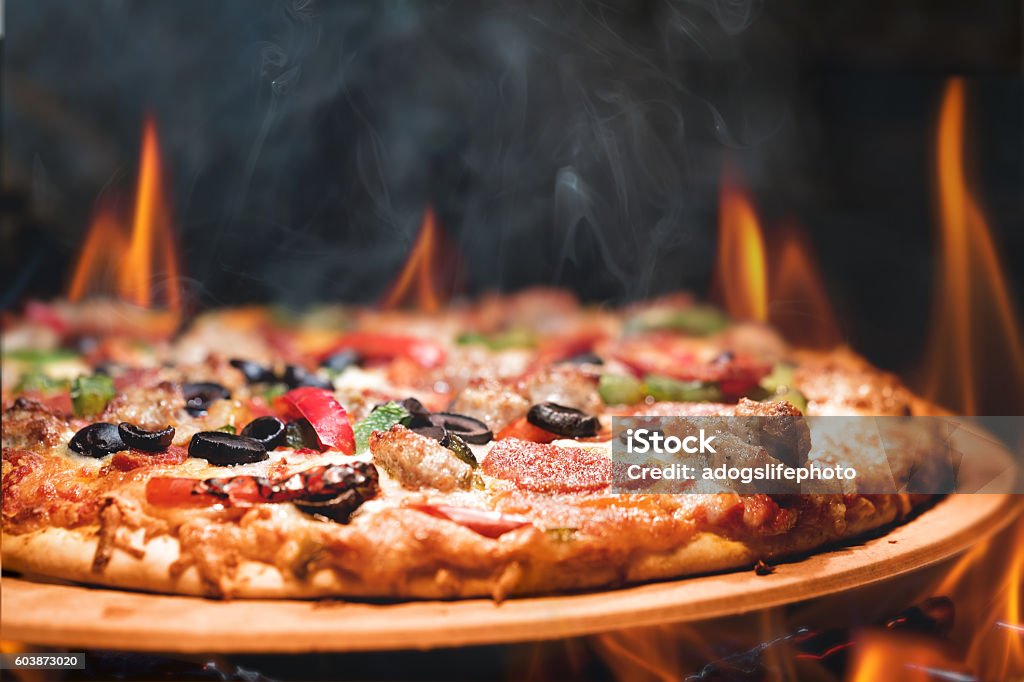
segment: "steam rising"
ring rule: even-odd
[[[88,3],[36,0],[9,4],[7,57],[11,177],[32,186],[31,175],[49,179],[32,194],[54,193],[58,240],[70,252],[77,248],[95,195],[129,185],[143,113],[153,110],[163,143],[175,214],[184,247],[184,269],[205,304],[245,301],[374,300],[397,272],[429,202],[463,255],[469,292],[539,283],[568,285],[588,298],[620,300],[706,283],[712,259],[715,187],[723,148],[778,129],[779,108],[759,107],[764,119],[753,120],[733,104],[747,91],[738,36],[756,20],[758,3],[747,0],[485,3],[177,1],[110,0]]]

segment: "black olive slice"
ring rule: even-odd
[[[332,499],[324,501],[295,501],[294,503],[302,512],[340,523],[347,523],[351,515],[362,503],[364,499],[357,489],[344,492]]]
[[[593,352],[584,352],[562,360],[562,362],[572,364],[587,364],[600,365],[604,364],[603,359]]]
[[[148,452],[162,452],[167,450],[173,439],[175,432],[174,427],[170,426],[154,431],[149,431],[128,422],[123,422],[118,425],[118,431],[122,440],[128,447]]]
[[[243,428],[240,435],[260,441],[268,451],[273,449],[284,442],[285,438],[286,425],[283,421],[273,416],[263,416],[255,419]]]
[[[305,499],[294,500],[294,504],[302,511],[324,519],[342,523],[347,523],[352,513],[367,500],[371,499],[379,493],[378,472],[372,463],[356,462],[350,465],[332,465],[323,470],[319,481],[310,480],[310,475],[305,475]]]
[[[284,383],[290,388],[308,387],[325,388],[323,389],[333,390],[333,385],[331,381],[327,379],[310,372],[303,367],[298,365],[287,365],[280,379]]]
[[[268,383],[276,381],[276,377],[273,371],[269,368],[257,362],[238,358],[229,360],[229,364],[243,373],[247,382],[251,384],[258,383]]]
[[[186,383],[181,387],[186,401],[185,409],[193,416],[201,416],[207,413],[210,405],[217,400],[231,398],[230,391],[221,385],[213,382],[198,382],[194,383]]]
[[[600,428],[600,423],[597,417],[589,415],[577,409],[550,402],[533,405],[527,413],[527,421],[532,424],[555,434],[567,437],[588,437],[597,435]]]
[[[69,442],[69,448],[79,454],[97,458],[101,458],[112,453],[128,449],[119,432],[119,427],[113,423],[99,422],[88,425],[77,432]]]
[[[432,424],[443,427],[461,437],[465,442],[473,444],[485,444],[493,439],[493,433],[484,422],[469,416],[448,412],[440,412],[430,415],[430,420]]]
[[[479,466],[477,459],[463,437],[438,425],[430,425],[411,429],[416,433],[436,441],[443,447],[449,450],[461,460],[474,468]]]
[[[335,372],[341,372],[350,366],[358,364],[360,360],[359,354],[354,349],[342,349],[328,356],[322,361],[320,366],[325,369]]]
[[[256,439],[218,431],[206,431],[196,433],[191,439],[188,449],[189,456],[208,460],[211,464],[220,465],[231,465],[255,462],[266,460],[268,456],[265,445]]]
[[[410,396],[398,403],[409,412],[411,419],[409,427],[414,429],[416,428],[430,426],[432,423],[431,414],[419,400]]]
[[[417,427],[410,429],[418,434],[436,441],[442,445],[444,445],[447,437],[447,432],[443,426],[427,425],[425,426]]]

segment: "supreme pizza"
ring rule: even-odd
[[[765,325],[736,322],[683,294],[618,309],[583,307],[564,291],[535,290],[513,295],[494,295],[429,314],[332,306],[297,313],[262,307],[210,311],[177,328],[165,315],[101,301],[78,304],[30,304],[23,315],[5,321],[3,367],[3,570],[125,588],[227,597],[319,597],[450,598],[531,594],[613,586],[741,567],[811,551],[906,518],[929,495],[860,493],[855,487],[832,494],[801,495],[632,493],[612,487],[611,418],[616,415],[697,416],[905,415],[922,413],[922,406],[898,381],[845,350],[820,353],[794,350]],[[806,437],[778,437],[769,455],[755,438],[743,447],[797,466],[809,457]],[[838,443],[821,456],[857,459],[858,442]],[[889,462],[882,474],[902,478],[909,470]],[[868,461],[861,464],[861,481],[873,475]]]

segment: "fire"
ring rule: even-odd
[[[68,297],[71,301],[78,301],[92,293],[117,290],[117,270],[128,247],[128,243],[114,214],[110,208],[102,207],[96,213],[81,249],[69,290]]]
[[[114,212],[105,206],[98,210],[83,244],[68,292],[70,301],[78,301],[90,295],[110,295],[145,308],[153,307],[156,292],[160,293],[163,306],[174,312],[180,311],[179,270],[167,203],[163,188],[159,147],[155,125],[148,117],[144,126],[135,202],[130,232],[126,231]],[[157,287],[158,277],[163,286]]]
[[[770,281],[771,303],[770,320],[788,338],[796,340],[803,346],[814,348],[831,348],[841,343],[843,336],[827,296],[822,276],[811,256],[812,252],[805,233],[791,223],[779,232],[771,264],[771,277]]]
[[[970,680],[974,679],[962,671],[935,643],[924,638],[872,630],[860,634],[853,645],[853,662],[845,678],[851,682],[876,682],[880,680],[902,680],[908,682],[928,682],[938,679],[953,679]]]
[[[808,238],[793,222],[772,232],[772,248],[767,248],[756,209],[748,191],[740,185],[734,172],[727,166],[721,185],[718,254],[712,291],[733,318],[744,320],[769,321],[787,338],[801,346],[815,348],[827,348],[837,346],[843,340],[839,325],[833,313],[820,272],[814,261]]]
[[[964,166],[965,91],[963,78],[951,78],[947,85],[941,108],[936,140],[937,159],[936,174],[939,244],[937,275],[939,281],[934,307],[926,372],[925,393],[934,400],[968,414],[978,414],[979,388],[987,380],[995,380],[1008,387],[1024,385],[1024,352],[1020,324],[1014,313],[1015,308],[986,219],[969,185]],[[1019,394],[1010,399],[1016,404],[1000,405],[1002,414],[1024,407],[1024,395]]]
[[[751,199],[745,189],[738,185],[731,169],[727,168],[721,185],[719,211],[718,253],[714,289],[730,314],[737,319],[760,321],[767,321],[767,268],[764,243],[758,218]]]
[[[430,313],[439,311],[446,298],[442,293],[442,277],[456,277],[457,273],[452,258],[454,251],[439,226],[434,209],[427,206],[414,244],[407,259],[394,283],[389,289],[381,303],[382,307],[386,309],[397,308],[412,299],[418,309]]]
[[[957,621],[963,624],[963,636],[967,641],[964,657],[965,666],[979,679],[1015,679],[1024,676],[1024,614],[1022,610],[1022,591],[1024,587],[1024,521],[1019,520],[999,536],[981,542],[957,561],[930,593],[951,597],[957,606]]]

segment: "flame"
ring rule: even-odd
[[[1024,677],[1024,616],[1021,593],[1024,588],[1024,520],[1019,520],[1000,535],[981,542],[960,558],[929,593],[951,597],[957,608],[957,622],[963,624],[963,632],[953,632],[966,640],[964,663],[978,679],[1012,679]]]
[[[128,247],[128,243],[112,210],[107,207],[101,207],[96,213],[81,249],[69,290],[68,297],[71,301],[77,301],[89,295],[117,289],[117,269]]]
[[[969,185],[964,166],[965,89],[962,77],[948,80],[941,108],[936,140],[937,158],[936,179],[938,195],[939,237],[938,287],[933,312],[924,391],[928,397],[968,414],[977,414],[979,389],[989,379],[1010,387],[1024,385],[1024,347],[1014,305],[987,222]],[[1011,407],[1024,407],[1024,395],[1015,395],[1016,405]],[[1012,413],[1003,403],[1002,413]]]
[[[953,662],[935,642],[919,637],[884,632],[868,631],[860,634],[854,644],[852,664],[845,678],[851,682],[877,682],[881,680],[900,680],[908,682],[930,682],[937,679],[943,679],[942,675],[958,676],[962,679],[973,679],[963,673],[960,666]],[[945,677],[945,679],[957,679],[957,677]]]
[[[458,277],[450,257],[455,252],[439,226],[434,209],[427,206],[414,244],[401,271],[382,301],[381,306],[386,309],[396,308],[412,299],[419,310],[430,313],[437,312],[443,304],[446,297],[442,296],[441,278],[446,277]]]
[[[729,313],[736,319],[762,321],[767,320],[767,268],[764,243],[758,218],[751,199],[745,189],[736,182],[733,171],[727,165],[720,190],[718,250],[715,280],[713,288]]]
[[[771,276],[770,281],[771,305],[770,318],[773,325],[781,331],[784,336],[804,346],[814,348],[831,348],[841,343],[843,336],[827,296],[822,276],[812,257],[812,251],[805,233],[793,224],[788,224],[779,231],[771,264]]]
[[[164,284],[161,288],[163,302],[168,309],[175,312],[180,311],[179,270],[167,203],[163,188],[159,147],[155,125],[151,118],[147,118],[144,126],[137,187],[130,233],[126,237],[126,231],[113,211],[106,207],[98,210],[83,244],[68,292],[68,298],[75,302],[89,295],[110,295],[146,308],[152,307],[154,302],[154,284],[158,275]]]

